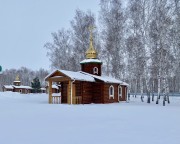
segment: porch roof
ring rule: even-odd
[[[88,75],[83,74],[80,72],[76,72],[64,70],[57,70],[53,72],[48,75],[45,79],[47,82],[48,78],[53,78],[54,79],[62,77],[64,77],[60,75],[61,74],[62,74],[67,77],[71,79],[72,80],[78,80],[82,81],[95,82],[94,78]],[[54,76],[52,75],[56,73],[59,72],[59,74],[59,76]]]

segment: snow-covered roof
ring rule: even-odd
[[[129,86],[129,84],[125,82],[124,81],[121,85]]]
[[[71,79],[74,80],[86,81],[93,82],[95,81],[94,78],[88,75],[83,74],[79,72],[76,72],[64,70],[55,70],[55,71],[51,73],[47,76],[46,76],[45,80],[56,72],[59,71],[61,73],[62,73]],[[53,78],[57,78],[57,76],[53,76],[55,77],[51,77]]]
[[[41,90],[46,90],[46,88],[41,88]]]
[[[88,81],[93,82],[95,81],[94,78],[88,75],[82,74],[84,73],[70,71],[62,70],[60,70],[62,73],[66,75],[72,79],[84,81]]]
[[[3,86],[7,89],[13,89],[13,86],[11,85],[5,85]]]
[[[32,89],[32,87],[28,86],[22,86],[24,85],[17,86],[13,85],[14,88],[23,89]]]
[[[84,60],[80,62],[80,64],[87,63],[101,63],[103,62],[98,59],[84,59]]]
[[[69,71],[65,70],[57,70],[47,76],[45,79],[46,79],[52,75],[54,75],[52,74],[58,71],[61,73],[62,73],[68,77],[73,80],[86,81],[90,82],[94,82],[97,80],[95,79],[102,81],[106,83],[115,83],[123,85],[127,85],[128,87],[128,84],[122,81],[111,77],[105,76],[99,76],[95,75],[80,71],[78,72]],[[51,77],[54,78],[59,77],[57,76],[53,76],[55,77]]]
[[[88,75],[94,78],[102,81],[108,83],[116,83],[121,84],[124,83],[120,80],[118,80],[114,78],[106,76],[101,76],[93,75],[85,72],[79,71],[82,73],[86,75]]]
[[[13,81],[16,82],[22,82],[20,81]]]
[[[52,88],[57,89],[58,89],[60,88],[56,85],[54,84],[53,83]]]

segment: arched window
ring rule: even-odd
[[[98,74],[98,69],[99,68],[95,67],[93,69],[93,74]]]
[[[122,88],[119,84],[118,89],[118,100],[119,102],[121,97],[122,99]]]
[[[122,97],[122,88],[119,84],[118,89],[118,93],[119,97]]]
[[[22,93],[22,89],[20,89],[19,92]]]
[[[111,96],[114,100],[114,87],[111,85],[109,88],[109,98],[111,98]]]

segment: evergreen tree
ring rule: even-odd
[[[36,77],[36,79],[35,77],[31,83],[31,87],[32,85],[33,91],[31,92],[35,93],[37,93],[41,92],[40,87],[41,89],[41,85],[38,77]]]

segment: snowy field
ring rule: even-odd
[[[8,92],[4,93],[0,92],[0,144],[180,144],[180,97],[170,97],[171,104],[166,104],[166,107],[162,106],[162,100],[158,106],[154,103],[149,104],[140,102],[140,98],[131,98],[130,103],[123,102],[115,104],[102,104],[78,105],[56,104],[47,104],[48,98],[46,94],[30,94],[26,95],[22,94]]]

